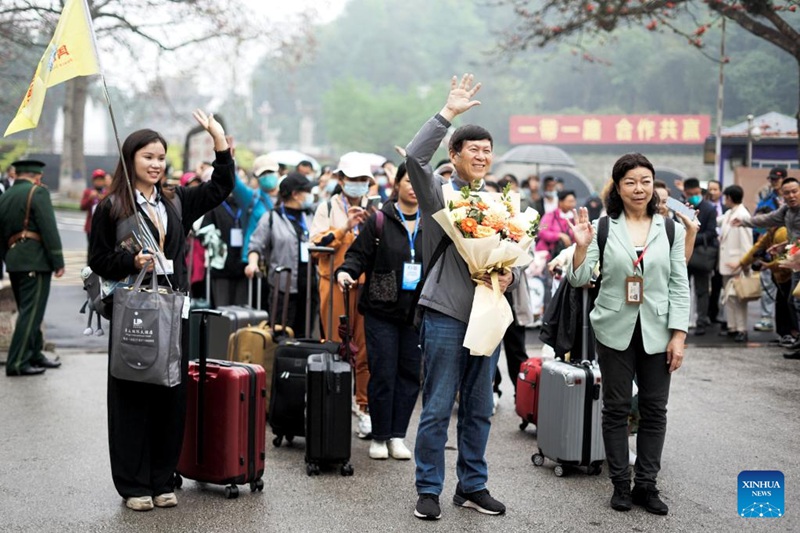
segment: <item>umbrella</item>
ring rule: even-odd
[[[315,171],[319,171],[321,167],[316,159],[302,152],[294,150],[275,150],[266,155],[279,163],[287,166],[294,167],[303,160],[310,161]]]
[[[522,145],[514,147],[497,160],[498,163],[520,164],[545,165],[575,167],[576,163],[565,151],[557,147],[548,145],[534,145]]]

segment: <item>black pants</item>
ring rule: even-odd
[[[710,324],[709,314],[710,286],[712,273],[708,271],[700,271],[689,267],[688,272],[690,277],[694,278],[695,288],[696,322],[698,326]]]
[[[630,482],[628,438],[628,417],[631,411],[632,382],[635,375],[639,390],[638,399],[641,418],[637,438],[637,459],[634,468],[634,480],[637,485],[654,487],[661,467],[661,458],[666,432],[666,417],[670,383],[670,377],[665,353],[647,354],[643,346],[641,324],[637,322],[630,345],[625,351],[618,351],[597,343],[598,360],[603,378],[603,404],[602,417],[603,435],[610,477],[613,482]]]
[[[284,292],[279,293],[278,313],[275,319],[276,324],[288,325],[293,331],[296,338],[308,338],[312,336],[313,331],[306,331],[306,309],[310,304],[311,308],[310,322],[312,329],[318,318],[319,308],[318,291],[312,292],[312,297],[311,301],[308,300],[304,288],[302,293],[294,294],[290,294],[288,306],[287,319],[284,324],[283,315],[283,307]]]
[[[774,317],[775,323],[775,331],[779,336],[792,335],[792,332],[797,330],[797,319],[794,307],[794,297],[792,294],[792,282],[790,280],[783,283],[775,283],[776,288]]]
[[[189,349],[188,345],[189,333],[188,321],[184,320],[182,331],[182,381],[180,385],[170,388],[116,379],[109,374],[107,395],[108,411],[109,447],[113,482],[118,492],[123,498],[146,496],[155,496],[173,491],[173,475],[176,469],[182,445],[186,410]],[[109,348],[114,341],[109,334]]]
[[[225,277],[213,278],[211,282],[212,296],[213,304],[215,308],[233,305],[251,305],[255,308],[255,304],[247,301],[249,280],[244,276],[240,278],[229,278]],[[255,294],[253,299],[257,301]]]
[[[721,294],[723,285],[722,282],[722,275],[716,269],[711,276],[711,285],[708,309],[708,316],[712,323],[717,321],[720,310]]]
[[[516,392],[516,384],[520,366],[528,357],[526,350],[526,327],[517,325],[517,320],[516,313],[513,313],[513,323],[509,326],[503,338],[503,348],[508,368],[509,376]],[[499,386],[502,380],[498,367],[495,372],[493,391],[500,393]],[[511,306],[513,311],[513,300],[510,292],[505,295]]]

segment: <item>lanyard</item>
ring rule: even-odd
[[[286,212],[285,207],[281,204],[281,214],[288,219],[293,222],[297,222],[300,226],[305,237],[308,238],[309,234],[308,228],[304,214],[302,214],[299,220],[293,215]]]
[[[223,201],[223,205],[224,207],[234,220],[234,225],[238,227],[238,222],[242,213],[242,209],[238,208],[236,214],[234,215],[233,211],[227,201]]]
[[[645,254],[648,248],[646,245],[639,255],[637,259],[633,263],[633,267],[634,271],[635,271],[642,261]]]
[[[157,209],[158,201],[156,203],[156,209],[153,208],[153,206],[147,198],[146,199],[141,192],[139,193],[145,201],[146,208],[148,213],[148,216],[151,220],[156,226],[159,236],[159,241],[160,251],[164,251],[165,237],[165,232],[161,218],[160,214]]]
[[[342,194],[341,197],[344,209],[346,215],[348,215],[349,209],[349,204],[344,194]],[[354,235],[358,237],[360,230],[358,226],[354,226],[353,231]]]
[[[416,238],[419,228],[420,224],[419,217],[419,211],[417,211],[417,216],[413,234],[406,225],[406,220],[404,215],[395,203],[395,208],[399,216],[408,235],[410,248],[411,258],[411,263],[415,262],[415,242]]]

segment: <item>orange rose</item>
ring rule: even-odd
[[[516,242],[519,242],[525,234],[525,230],[519,225],[513,221],[509,221],[507,231],[508,229],[508,234],[509,238]]]
[[[497,215],[489,214],[484,217],[482,221],[482,225],[490,227],[496,231],[500,231],[506,228],[506,220],[502,217]]]
[[[476,238],[485,238],[493,236],[497,233],[493,228],[486,226],[481,225],[477,227],[474,234]]]
[[[465,218],[460,222],[460,227],[463,232],[467,234],[474,235],[478,227],[476,220],[469,218]]]
[[[476,206],[479,210],[484,211],[488,210],[488,205],[481,201],[477,202]]]
[[[469,200],[459,200],[453,202],[453,208],[468,207],[471,205]]]

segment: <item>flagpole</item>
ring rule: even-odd
[[[722,137],[723,108],[724,92],[724,75],[725,53],[725,39],[726,19],[723,15],[722,20],[722,31],[720,51],[718,90],[717,99],[717,117],[715,147],[715,180],[722,184],[722,156],[721,152],[722,146]]]

